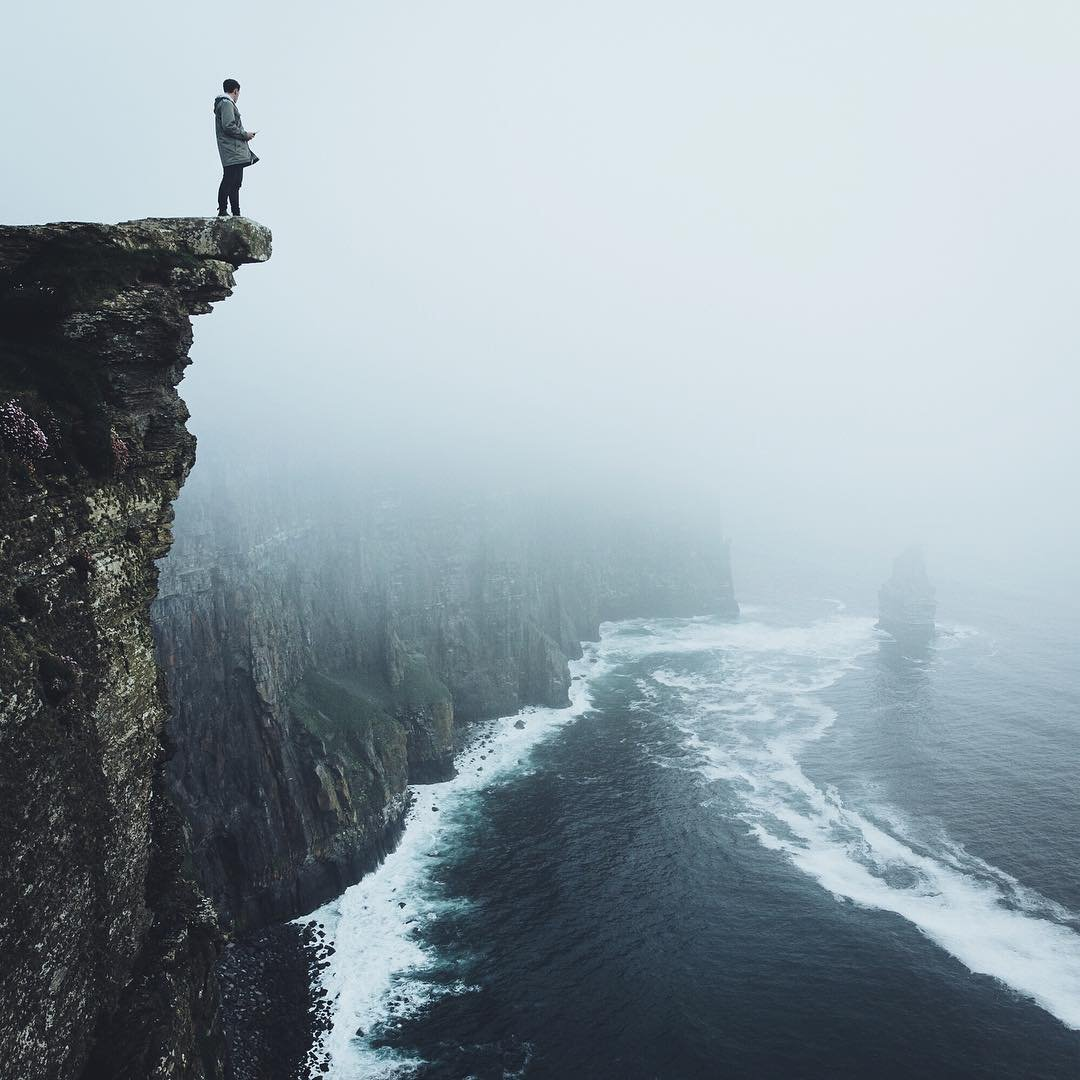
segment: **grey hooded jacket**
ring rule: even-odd
[[[252,164],[253,156],[248,144],[248,134],[242,126],[240,114],[230,96],[222,94],[215,99],[214,108],[217,143],[222,166]]]

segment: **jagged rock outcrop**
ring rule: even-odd
[[[726,544],[638,521],[582,523],[583,514],[547,515],[509,500],[405,499],[353,487],[340,475],[325,485],[301,484],[276,503],[265,495],[288,485],[285,478],[248,475],[234,461],[217,479],[201,468],[178,505],[177,542],[164,566],[154,616],[159,654],[175,711],[169,781],[191,827],[195,862],[202,883],[231,925],[246,930],[304,913],[343,890],[377,862],[400,828],[408,783],[442,779],[450,768],[456,723],[511,713],[528,704],[563,706],[569,688],[568,659],[580,655],[580,641],[596,638],[601,619],[645,614],[736,613]]]
[[[213,911],[183,871],[187,851],[181,825],[162,783],[165,708],[148,618],[160,559],[169,550],[173,502],[194,459],[194,440],[184,426],[188,413],[177,392],[192,340],[190,317],[231,294],[234,268],[270,257],[270,233],[245,220],[151,219],[114,226],[73,223],[0,229],[0,958],[0,1070],[19,1079],[78,1077],[215,1077],[221,1075],[222,1052],[213,969],[218,948]]]
[[[879,589],[879,628],[888,632],[902,645],[925,645],[934,637],[936,608],[935,591],[927,575],[923,555],[919,548],[912,546],[895,558],[891,578]]]

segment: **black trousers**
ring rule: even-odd
[[[224,166],[223,175],[218,192],[218,209],[220,213],[224,213],[226,209],[226,202],[228,199],[233,215],[239,215],[239,193],[242,183],[244,166],[240,164]]]

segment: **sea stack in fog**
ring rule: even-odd
[[[921,549],[911,546],[894,560],[892,577],[879,589],[879,618],[878,627],[893,635],[899,641],[909,643],[926,643],[934,637],[936,604],[934,589],[927,575]]]

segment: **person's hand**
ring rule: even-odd
[[[249,141],[254,138],[257,133],[258,132],[250,132],[247,137]]]

